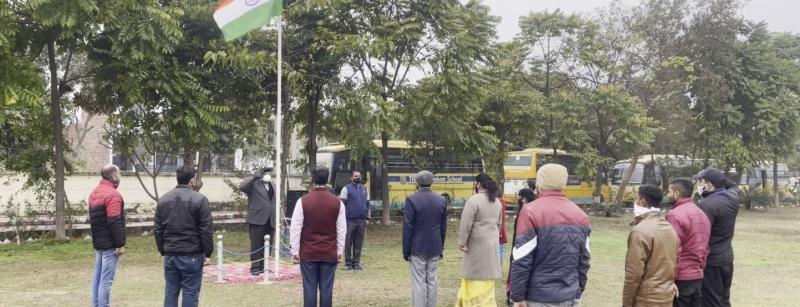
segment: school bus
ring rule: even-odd
[[[591,204],[597,202],[601,202],[608,198],[608,187],[604,184],[601,190],[601,195],[600,199],[595,199],[592,195],[594,191],[594,181],[583,179],[577,175],[576,169],[580,161],[580,157],[574,155],[562,150],[558,150],[555,156],[553,149],[535,148],[531,148],[520,151],[508,152],[504,165],[505,180],[503,192],[505,200],[510,204],[516,204],[517,198],[517,194],[520,189],[528,187],[528,180],[535,180],[538,167],[548,163],[557,163],[567,167],[569,175],[567,186],[564,192],[567,197],[577,204]]]
[[[433,191],[448,198],[450,206],[461,207],[470,196],[474,194],[475,177],[483,168],[482,161],[478,159],[471,159],[467,161],[445,161],[431,157],[430,152],[426,149],[410,146],[406,141],[390,140],[388,144],[388,159],[387,164],[388,172],[390,209],[394,211],[402,208],[406,197],[415,192],[415,174],[423,169],[434,173]],[[362,170],[362,176],[366,178],[372,211],[382,210],[382,185],[380,181],[381,170],[379,166],[379,156],[369,156],[363,157],[359,160],[351,156],[351,150],[340,144],[332,144],[317,150],[317,164],[331,169],[331,177],[329,181],[335,193],[339,193],[343,187],[350,183],[351,171],[357,169]],[[374,140],[375,146],[381,147],[381,140]]]
[[[669,181],[675,178],[682,177],[690,178],[704,168],[702,164],[705,162],[700,159],[693,159],[689,157],[681,155],[652,154],[640,156],[625,189],[623,199],[623,204],[631,204],[634,202],[635,194],[639,187],[644,184],[650,184],[658,186],[665,190],[668,188]],[[616,162],[611,174],[610,183],[616,193],[620,193],[619,188],[625,171],[630,167],[631,160],[622,160]]]

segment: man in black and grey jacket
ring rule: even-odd
[[[250,273],[253,275],[264,273],[265,235],[270,235],[270,245],[274,246],[276,224],[275,211],[275,190],[271,180],[270,172],[273,170],[267,167],[259,170],[250,178],[242,182],[239,186],[239,190],[246,194],[248,198],[248,205],[246,222],[249,230],[251,251],[250,258],[251,262]],[[269,250],[265,252],[269,256]]]
[[[703,306],[711,307],[722,306],[731,306],[730,299],[730,289],[732,284],[734,251],[731,242],[734,235],[735,223],[739,208],[739,201],[734,182],[726,178],[722,172],[713,168],[707,168],[692,179],[696,179],[698,192],[703,198],[697,205],[707,216],[711,225],[709,245],[709,253],[707,259],[702,287],[702,294]]]
[[[177,170],[178,187],[161,197],[156,208],[154,231],[158,250],[164,258],[165,279],[166,285],[164,307],[177,306],[179,294],[183,291],[183,306],[197,306],[202,279],[202,267],[207,264],[213,252],[213,229],[211,212],[208,199],[191,188],[196,176],[196,170],[190,166],[183,166]]]

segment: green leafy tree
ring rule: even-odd
[[[600,174],[606,172],[615,161],[631,152],[639,152],[650,143],[657,129],[657,124],[653,119],[646,116],[646,111],[642,103],[619,86],[610,86],[604,85],[588,93],[586,97],[577,101],[580,106],[580,113],[583,120],[580,127],[587,135],[589,140],[587,149],[598,157],[595,176],[596,180],[594,196],[600,195],[602,182]],[[616,202],[620,204],[622,193],[618,194]],[[624,191],[624,186],[620,186],[620,190]]]
[[[451,0],[421,2],[412,1],[383,0],[366,2],[334,1],[336,9],[332,16],[337,22],[348,25],[340,32],[335,34],[336,39],[331,51],[348,54],[346,69],[355,73],[352,81],[365,89],[372,100],[364,101],[372,112],[375,130],[382,143],[380,147],[382,176],[383,224],[389,224],[388,172],[385,161],[388,161],[388,140],[396,136],[400,122],[399,114],[401,93],[408,84],[409,71],[444,68],[462,71],[474,63],[474,56],[480,56],[478,49],[466,50],[459,46],[477,46],[483,35],[470,36],[470,31],[485,33],[493,31],[493,24],[488,21],[488,8],[475,2],[464,4]],[[456,50],[468,52],[460,53]]]

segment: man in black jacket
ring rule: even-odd
[[[707,216],[711,225],[711,230],[709,244],[710,249],[707,260],[702,287],[703,306],[711,307],[722,306],[730,306],[730,290],[733,273],[733,251],[731,242],[734,234],[735,223],[739,208],[739,201],[734,182],[726,178],[722,172],[713,168],[708,168],[693,178],[697,181],[698,192],[704,198],[697,204]]]
[[[158,250],[164,258],[165,279],[166,285],[164,307],[177,307],[179,294],[183,292],[183,307],[192,307],[198,305],[199,295],[202,280],[203,266],[207,265],[213,252],[213,229],[211,212],[207,198],[191,188],[197,173],[192,166],[183,166],[177,170],[178,187],[161,197],[156,208],[154,231]]]
[[[435,307],[437,300],[437,280],[439,261],[443,254],[443,246],[446,234],[447,218],[447,209],[444,197],[433,192],[430,188],[435,178],[431,172],[423,170],[416,174],[417,192],[406,198],[404,209],[403,239],[402,246],[404,259],[409,262],[412,279],[412,303],[414,307]]]
[[[270,235],[270,245],[274,244],[276,223],[275,212],[275,190],[270,177],[271,168],[262,168],[255,173],[252,177],[244,181],[240,185],[238,189],[248,196],[248,207],[246,223],[247,223],[250,237],[251,254],[250,257],[251,263],[250,272],[253,276],[264,272],[264,260],[258,260],[264,258],[264,239],[265,235]],[[269,250],[265,254],[269,255]]]

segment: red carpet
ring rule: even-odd
[[[258,283],[263,282],[264,278],[263,274],[256,276],[252,276],[249,271],[250,264],[224,264],[223,269],[223,282],[217,282],[217,265],[211,265],[204,267],[204,276],[210,278],[211,283],[220,284],[235,284]],[[294,280],[300,278],[299,268],[297,265],[289,264],[280,264],[280,275],[276,278],[273,273],[274,263],[269,264],[270,281],[275,282]]]

